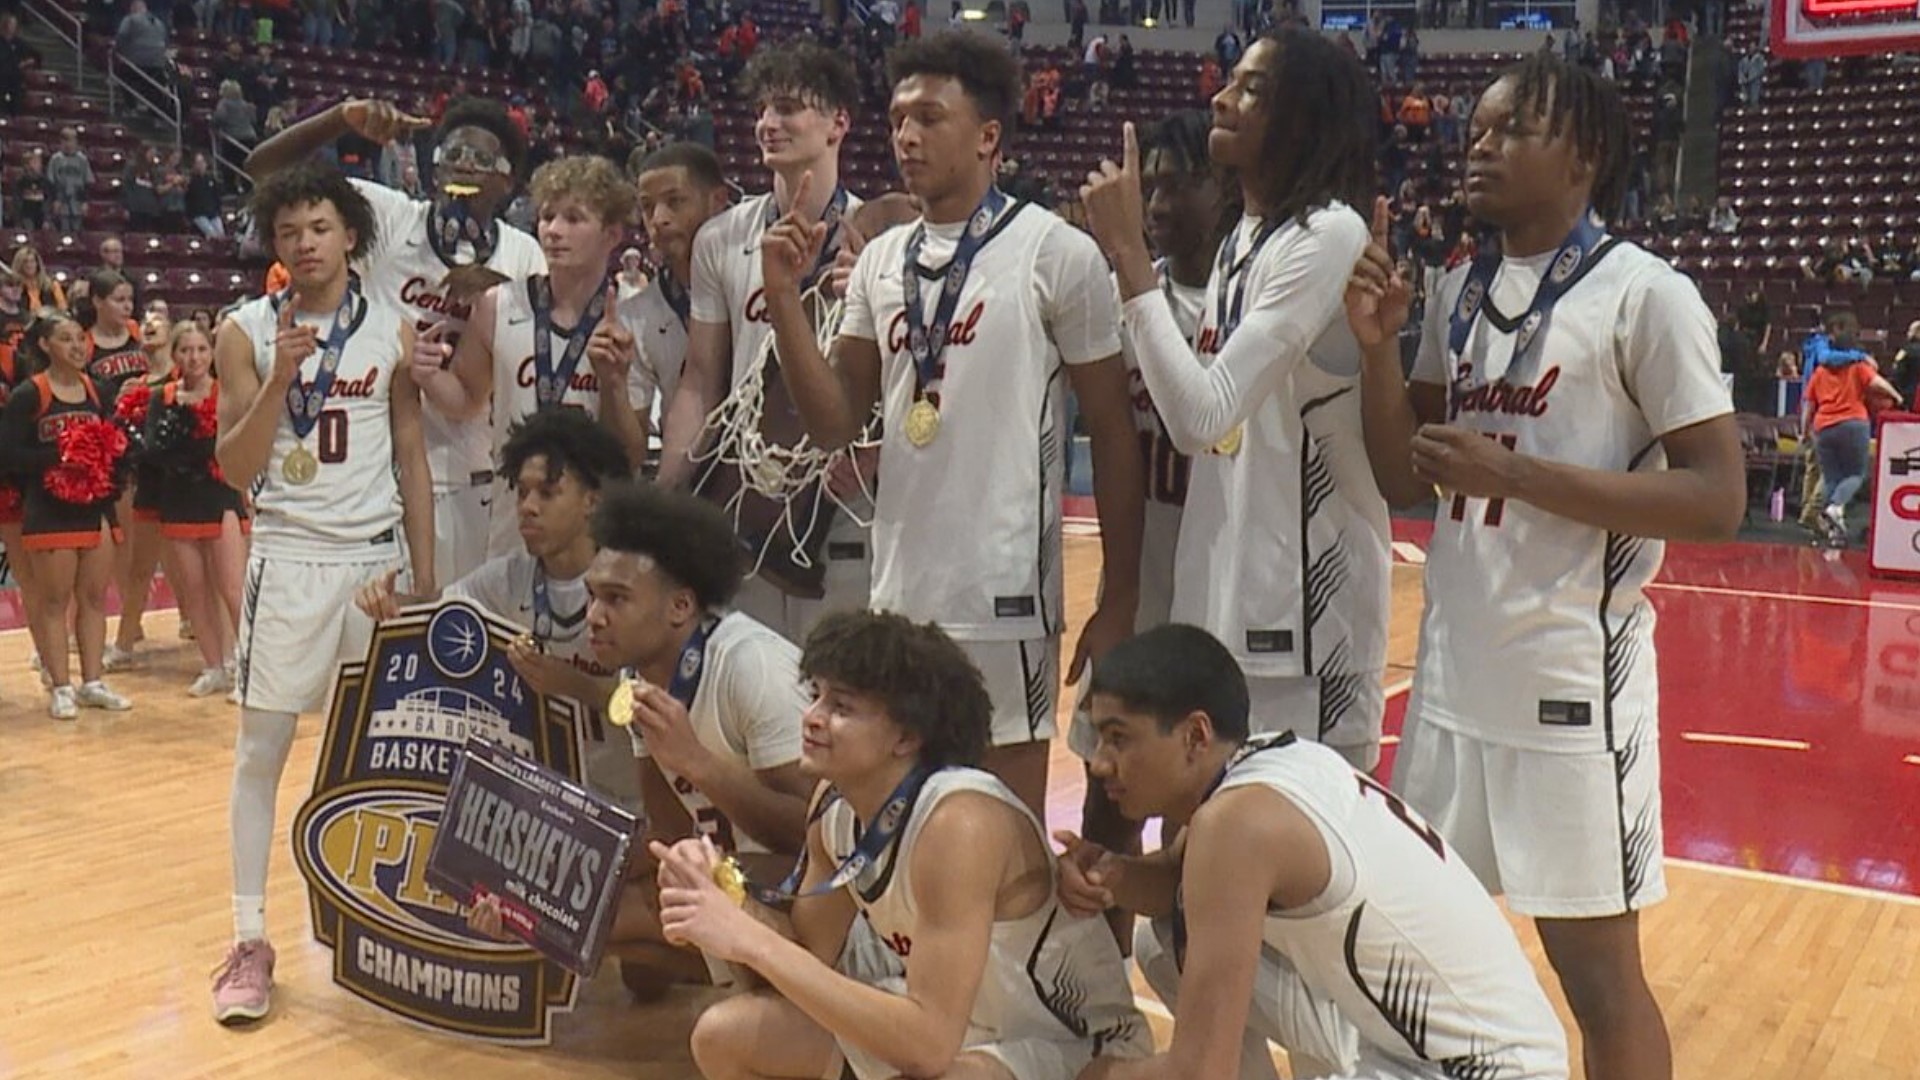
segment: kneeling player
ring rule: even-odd
[[[1138,1056],[1150,1046],[1116,947],[1103,924],[1063,918],[1040,822],[1002,781],[971,766],[986,752],[992,706],[980,674],[958,645],[937,628],[895,615],[859,612],[828,616],[811,635],[800,667],[818,693],[804,722],[803,767],[829,784],[818,797],[791,915],[791,939],[761,921],[715,884],[713,848],[696,841],[660,848],[663,918],[667,934],[759,973],[773,990],[725,1000],[703,1014],[693,1033],[693,1056],[707,1077],[839,1076],[843,1057],[860,1080],[899,1076],[1065,1080],[1103,1053]],[[863,913],[892,954],[842,955],[857,914]]]
[[[1468,868],[1434,831],[1384,788],[1351,768],[1338,753],[1285,732],[1249,742],[1248,685],[1231,653],[1203,630],[1172,624],[1135,636],[1095,662],[1089,702],[1099,741],[1090,772],[1129,818],[1161,817],[1178,836],[1167,849],[1142,857],[1118,856],[1063,833],[1062,903],[1081,915],[1114,905],[1152,917],[1138,933],[1135,952],[1151,986],[1176,1012],[1171,1049],[1144,1062],[1101,1064],[1081,1075],[1090,1079],[1274,1077],[1267,1039],[1288,1048],[1295,1076],[1431,1080],[1468,1076],[1548,1080],[1569,1075],[1562,1029],[1507,922]]]

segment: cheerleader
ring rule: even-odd
[[[187,693],[200,698],[231,689],[232,630],[239,622],[245,561],[247,512],[242,495],[223,481],[214,455],[217,432],[218,385],[212,376],[213,348],[210,336],[194,322],[188,320],[171,328],[169,365],[175,376],[154,389],[145,424],[146,471],[142,483],[154,483],[161,530],[169,546],[168,573],[184,618],[199,628],[196,637],[204,666]]]
[[[73,307],[77,317],[87,326],[88,359],[86,372],[105,389],[110,405],[124,388],[150,375],[150,359],[142,343],[139,325],[133,321],[134,287],[117,270],[101,269],[88,276],[86,296]],[[130,523],[132,543],[121,544],[114,554],[114,578],[120,594],[121,610],[114,643],[105,653],[106,670],[119,670],[132,663],[134,646],[143,638],[142,621],[151,588],[152,577],[163,545],[156,521],[141,522],[134,501],[135,484],[123,493],[116,509],[118,523]]]
[[[164,567],[169,583],[176,582],[172,552],[162,535],[159,508],[160,486],[150,467],[137,457],[131,474],[133,487],[118,509],[129,542],[116,553],[116,579],[122,588],[123,608],[116,636],[105,655],[106,670],[115,671],[131,662],[134,646],[142,637],[141,619],[147,604],[156,561]],[[170,346],[171,327],[164,312],[151,305],[139,328],[146,373],[122,384],[114,408],[130,432],[140,432],[151,396],[176,377]],[[191,640],[192,628],[184,613],[180,623],[181,638]],[[96,378],[106,381],[106,375],[95,371]]]
[[[125,447],[124,433],[108,422],[107,392],[87,375],[88,343],[84,327],[64,313],[50,312],[37,319],[24,334],[18,353],[41,370],[12,391],[0,416],[0,459],[15,471],[23,497],[22,545],[37,582],[35,608],[29,615],[39,629],[42,659],[52,682],[50,716],[61,721],[74,719],[80,706],[122,711],[132,704],[101,681],[105,633],[105,589],[112,570],[112,551],[101,540],[112,524],[119,458]],[[80,656],[82,684],[77,690],[71,685],[67,646],[67,611],[75,607],[74,628]],[[73,444],[62,450],[63,435]]]
[[[19,486],[10,469],[0,472],[0,550],[4,550],[11,574],[17,584],[35,649],[31,664],[44,680],[46,676],[40,660],[39,628],[33,617],[36,596],[33,560],[26,557],[22,543],[23,504]],[[21,299],[22,286],[19,278],[0,278],[0,412],[13,388],[28,380],[38,370],[30,366],[32,357],[20,355],[17,350],[31,316]]]

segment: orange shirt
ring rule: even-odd
[[[1425,126],[1430,122],[1431,102],[1427,97],[1409,94],[1401,103],[1399,113],[1399,122],[1410,125]]]
[[[291,282],[290,273],[281,262],[276,261],[272,264],[267,272],[264,285],[264,291],[268,293],[276,293],[288,287]]]
[[[1867,420],[1869,416],[1866,398],[1868,389],[1877,373],[1873,363],[1862,361],[1836,368],[1829,365],[1820,365],[1810,378],[1806,391],[1807,400],[1813,404],[1813,428],[1816,432],[1849,420]]]

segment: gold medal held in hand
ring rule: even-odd
[[[619,681],[609,700],[607,707],[607,715],[610,722],[616,726],[624,728],[633,724],[635,710],[634,687],[631,679],[622,677]]]
[[[939,408],[928,398],[919,398],[911,406],[905,420],[904,431],[909,442],[916,447],[924,447],[930,444],[937,436],[941,423]]]
[[[310,483],[317,477],[319,461],[302,445],[297,445],[283,459],[282,471],[283,477],[290,485],[305,485]]]
[[[714,884],[737,905],[744,906],[748,897],[746,876],[735,858],[730,854],[714,865],[711,874]]]
[[[1227,435],[1214,445],[1213,450],[1216,454],[1224,456],[1235,456],[1243,444],[1245,424],[1238,424]]]

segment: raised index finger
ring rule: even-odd
[[[1372,241],[1385,249],[1388,245],[1387,235],[1390,223],[1390,207],[1388,198],[1383,195],[1376,197],[1372,217],[1371,229]]]
[[[796,221],[801,221],[800,216],[803,212],[802,208],[806,205],[813,181],[813,173],[809,170],[804,172],[797,184],[792,196],[789,217]]]
[[[1137,177],[1140,172],[1140,159],[1135,124],[1130,121],[1123,124],[1123,171],[1128,175]]]

